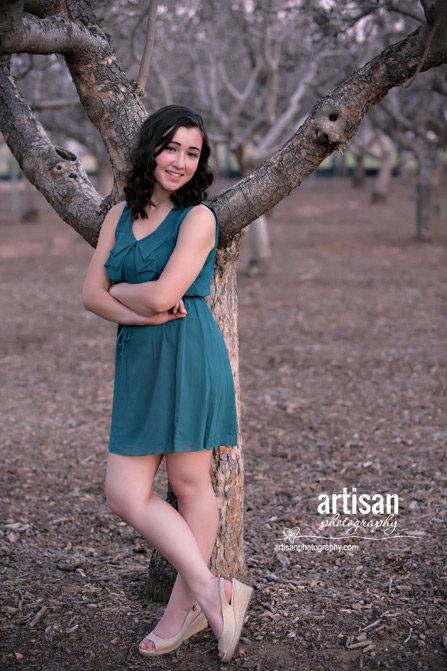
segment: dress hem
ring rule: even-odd
[[[118,447],[111,447],[109,444],[108,453],[117,454],[124,456],[146,456],[154,454],[167,454],[182,453],[197,452],[205,450],[209,451],[210,450],[220,446],[224,446],[233,447],[237,446],[237,439],[233,438],[227,440],[213,441],[211,445],[196,447],[192,448],[188,446],[176,446],[175,448],[171,449],[164,447],[156,447],[149,451],[147,446],[134,446],[121,445]]]

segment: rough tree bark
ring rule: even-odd
[[[236,264],[243,232],[238,232],[228,244],[218,246],[214,275],[209,302],[210,308],[222,332],[228,349],[235,385],[238,420],[238,442],[237,447],[220,446],[215,452],[212,469],[215,487],[221,514],[216,542],[210,563],[219,575],[241,575],[243,579],[248,580],[243,545],[244,503],[244,477],[241,427],[239,369],[238,306],[236,268]]]
[[[271,251],[268,223],[266,215],[262,214],[251,222],[249,226],[249,234],[251,246],[251,255],[246,272],[249,277],[267,276],[271,271],[271,260],[272,256]],[[252,172],[260,163],[252,158],[252,147],[242,144],[238,149],[237,154],[238,160],[242,170],[242,175],[246,176]]]
[[[87,0],[0,0],[0,55],[4,56],[0,63],[0,126],[6,140],[28,180],[40,190],[60,216],[94,246],[104,217],[110,206],[120,198],[128,150],[146,113],[139,100],[140,92],[135,83],[128,81],[107,38],[101,30]],[[238,183],[217,195],[210,201],[217,210],[221,224],[211,307],[225,338],[233,368],[238,398],[237,302],[235,268],[242,229],[266,212],[294,189],[335,149],[342,150],[370,108],[385,96],[391,88],[403,84],[420,68],[426,70],[447,62],[447,23],[441,0],[425,4],[427,23],[398,43],[387,48],[374,59],[356,71],[323,99],[317,102],[302,126],[278,152]],[[18,90],[8,68],[8,55],[22,52],[63,54],[85,110],[101,134],[111,160],[115,182],[113,192],[105,200],[95,191],[76,156],[52,143]],[[236,448],[222,447],[217,450],[214,465],[216,491],[225,522],[220,528],[213,560],[214,569],[219,573],[244,577],[246,570],[243,549],[243,468],[241,444]],[[427,50],[427,41],[437,21],[438,29]]]

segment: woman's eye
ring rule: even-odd
[[[200,158],[197,156],[199,155],[193,152],[190,152],[189,155],[191,157],[196,159]]]

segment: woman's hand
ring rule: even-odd
[[[149,317],[144,318],[144,325],[159,325],[167,322],[172,320],[184,318],[187,313],[182,300],[171,309],[171,310],[159,313]]]
[[[186,316],[187,312],[182,299],[175,305],[169,311],[169,312],[175,315],[180,316]]]
[[[172,309],[193,283],[199,274],[207,258],[215,243],[216,229],[216,220],[214,215],[208,207],[202,204],[194,207],[186,216],[179,229],[176,245],[159,278],[155,280],[137,283],[120,282],[109,289],[110,295],[134,312],[148,317]]]
[[[159,325],[175,319],[184,318],[187,314],[187,312],[182,299],[169,310],[158,313],[154,313],[147,316],[141,316],[141,321],[137,322],[137,325]],[[111,284],[108,291],[110,295],[119,300],[118,296],[120,291],[119,287],[121,283]]]

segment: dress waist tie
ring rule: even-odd
[[[127,358],[127,344],[130,338],[130,325],[121,325],[120,323],[117,336],[117,346],[119,349],[119,355],[124,358]]]

